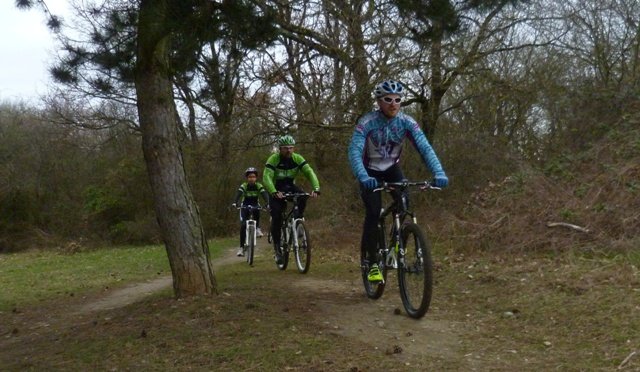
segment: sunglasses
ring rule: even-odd
[[[386,103],[401,103],[402,99],[403,98],[397,97],[398,98],[393,98],[385,96],[381,99]]]

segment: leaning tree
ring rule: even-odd
[[[260,12],[248,1],[233,0],[218,2],[202,0],[141,0],[136,2],[126,1],[98,1],[85,3],[86,10],[106,21],[92,31],[89,45],[79,46],[66,45],[66,58],[53,71],[70,81],[80,78],[74,74],[83,63],[92,65],[103,75],[92,76],[97,87],[105,91],[111,90],[110,80],[131,84],[134,90],[143,150],[153,194],[156,214],[168,255],[174,281],[174,292],[177,297],[216,293],[216,281],[199,212],[186,176],[180,138],[181,127],[174,97],[174,78],[185,70],[194,67],[204,45],[221,38],[231,30],[243,36],[240,41],[249,47],[254,47],[270,38],[272,27],[264,8]],[[16,0],[16,6],[24,8],[39,5],[49,16],[49,26],[59,31],[62,20],[50,14],[44,0]],[[117,36],[123,32],[130,36],[129,43],[115,48],[108,48],[108,40],[118,40]],[[124,13],[115,5],[127,7],[128,11]]]

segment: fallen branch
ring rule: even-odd
[[[548,222],[546,226],[549,227],[564,227],[585,233],[589,233],[589,230],[585,228],[572,224],[561,222]]]
[[[630,360],[636,353],[636,351],[633,351],[622,361],[618,367],[618,369],[622,369]]]
[[[509,215],[505,214],[495,221],[487,228],[492,229],[493,229],[500,226],[500,225],[508,216]]]

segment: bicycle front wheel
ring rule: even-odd
[[[256,234],[255,230],[255,226],[249,226],[247,230],[248,230],[248,240],[246,256],[247,261],[250,266],[254,266],[253,265],[255,246],[255,238]]]
[[[289,251],[287,247],[281,245],[279,249],[280,251],[279,250],[281,257],[281,262],[276,264],[278,268],[278,269],[283,271],[287,268],[289,261]]]
[[[403,226],[402,231],[402,240],[404,248],[404,258],[398,268],[399,286],[401,298],[405,309],[410,317],[417,319],[423,317],[428,310],[432,296],[433,268],[430,245],[419,226],[413,223],[410,223]]]
[[[291,237],[289,237],[288,242],[286,238],[287,234],[286,229],[289,224],[284,225],[281,233],[281,239],[280,244],[279,251],[281,258],[281,262],[276,264],[279,270],[286,270],[289,260],[289,250],[291,246]]]
[[[294,248],[295,250],[295,254],[296,264],[299,272],[303,274],[308,272],[310,267],[311,257],[311,246],[307,229],[302,221],[298,221],[295,228],[296,232],[298,246]]]

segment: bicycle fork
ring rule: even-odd
[[[305,220],[302,218],[296,218],[292,220],[292,222],[290,232],[291,235],[292,233],[292,240],[291,238],[293,248],[296,252],[299,248],[298,237],[297,231],[297,227],[299,222]]]
[[[250,227],[253,226],[253,238],[254,244],[256,241],[256,230],[255,225],[256,227],[256,221],[251,219],[246,221],[245,234],[245,248],[248,247],[250,239]]]
[[[287,229],[291,235],[291,245],[290,249],[297,251],[299,247],[298,241],[297,230],[298,222],[303,221],[305,218],[296,218],[297,213],[298,215],[299,207],[296,199],[293,203],[292,217],[290,221],[291,222],[290,229]]]
[[[385,251],[383,255],[385,259],[384,265],[388,268],[398,269],[399,265],[403,265],[404,248],[401,244],[401,235],[400,214],[394,214],[394,224],[391,233],[392,237],[390,245],[385,247]]]

